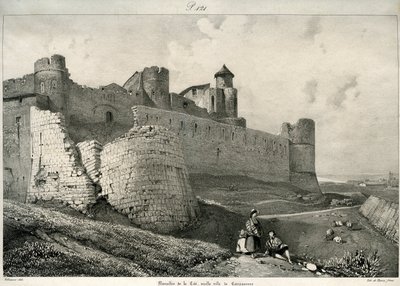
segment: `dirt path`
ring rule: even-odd
[[[319,210],[306,212],[295,213],[289,214],[285,214],[267,215],[260,215],[259,218],[266,219],[276,218],[283,217],[288,217],[304,215],[315,214],[333,211],[340,210],[349,209],[358,208],[362,205],[354,205],[356,206],[346,207],[340,207],[327,209],[323,210]]]
[[[327,277],[328,275],[321,273],[316,274],[307,270],[303,270],[301,266],[296,264],[292,265],[285,261],[270,257],[262,257],[254,259],[247,255],[238,255],[240,256],[235,256],[230,259],[229,263],[234,266],[234,276],[237,277],[319,277],[323,276]]]
[[[269,203],[278,202],[282,202],[287,203],[300,205],[305,206],[311,206],[319,204],[321,202],[316,202],[308,204],[307,204],[303,202],[293,201],[281,199],[273,199],[269,200],[266,200],[260,201],[254,204],[256,205],[260,205]]]

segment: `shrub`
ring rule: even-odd
[[[375,277],[381,274],[383,270],[380,263],[380,258],[377,253],[377,251],[371,251],[368,255],[362,250],[357,250],[353,253],[348,251],[347,250],[341,258],[335,257],[325,261],[324,266],[325,270],[336,276],[349,277]]]

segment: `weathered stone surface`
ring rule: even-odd
[[[102,188],[102,195],[106,197],[111,205],[120,212],[127,215],[133,222],[146,229],[153,229],[163,232],[167,232],[181,228],[188,224],[192,219],[196,218],[199,212],[197,201],[192,192],[189,182],[180,140],[175,134],[159,126],[133,127],[127,134],[105,145],[101,155],[101,174],[100,184]]]
[[[81,211],[85,211],[88,205],[95,202],[94,187],[92,181],[87,175],[80,163],[78,154],[74,143],[68,136],[63,115],[59,113],[41,110],[35,107],[31,107],[31,111],[32,157],[32,174],[27,197],[27,202],[33,202],[39,199],[44,200],[52,200],[54,199],[69,203],[72,207]]]
[[[390,239],[398,243],[399,241],[399,230],[398,221],[399,211],[398,204],[384,200],[384,199],[373,196],[370,196],[366,202],[362,205],[360,209],[360,213],[367,218],[368,218],[372,225],[373,225],[384,235]]]

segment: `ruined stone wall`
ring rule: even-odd
[[[127,215],[131,220],[142,228],[149,229],[154,229],[161,232],[168,232],[185,226],[189,221],[197,216],[199,211],[197,203],[189,184],[188,173],[186,168],[179,137],[161,126],[133,127],[128,133],[105,145],[101,155],[101,174],[100,184],[102,188],[102,195],[106,197],[109,203],[120,212]]]
[[[26,196],[26,191],[29,185],[31,170],[31,145],[30,141],[31,137],[30,133],[31,131],[30,125],[31,121],[30,112],[30,107],[36,105],[36,97],[32,96],[19,99],[7,100],[3,100],[3,170],[4,174],[3,179],[3,197],[9,199],[13,199],[21,202],[25,202]]]
[[[95,195],[93,183],[87,175],[81,164],[74,142],[68,136],[63,115],[41,110],[36,107],[31,107],[30,111],[31,117],[30,127],[32,136],[31,155],[32,160],[31,164],[32,172],[27,198],[27,202],[33,202],[39,199],[46,200],[59,200],[64,202],[76,209],[85,212],[87,206],[95,202]]]
[[[148,125],[162,125],[180,136],[183,141],[185,160],[188,169],[190,173],[209,173],[217,175],[246,175],[258,179],[266,181],[289,181],[289,140],[282,137],[264,132],[221,123],[208,119],[200,118],[181,113],[162,110],[141,106],[136,106],[132,108],[134,115],[134,123],[139,126]]]
[[[17,95],[24,94],[34,93],[34,78],[33,74],[27,74],[29,75],[24,75],[22,78],[10,79],[3,81],[3,98],[5,98]]]
[[[80,157],[82,163],[85,169],[87,174],[91,180],[95,183],[97,183],[99,179],[100,175],[100,171],[101,163],[100,153],[103,148],[101,144],[96,140],[89,140],[91,141],[86,141],[76,144]]]
[[[361,206],[360,210],[361,214],[367,218],[383,235],[394,241],[398,243],[399,241],[399,205],[393,202],[390,202],[378,197],[370,196],[365,203]]]

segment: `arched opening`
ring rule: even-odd
[[[40,86],[41,93],[44,93],[45,89],[44,82],[42,82],[41,81]]]
[[[215,97],[213,96],[211,96],[211,112],[215,112]]]
[[[113,114],[109,111],[107,112],[106,113],[106,123],[111,123],[113,120]]]

